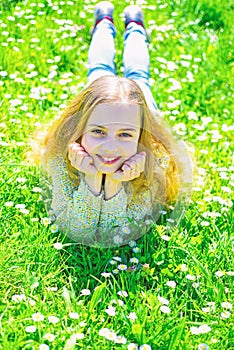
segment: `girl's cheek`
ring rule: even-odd
[[[86,136],[84,135],[81,140],[81,145],[85,150],[85,151],[89,153],[89,142],[86,141],[88,141]]]
[[[138,150],[138,142],[134,142],[132,145],[132,147],[134,154],[136,154]]]
[[[86,152],[90,154],[91,153],[95,151],[95,150],[98,146],[100,142],[98,139],[96,139],[89,135],[84,135],[81,140],[81,144],[83,148],[84,148]]]
[[[86,150],[85,140],[83,136],[81,139],[81,146]]]

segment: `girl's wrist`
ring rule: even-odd
[[[97,173],[96,175],[85,174],[84,176],[84,180],[85,182],[88,186],[93,194],[97,196],[98,195],[101,193],[102,187],[102,174]]]
[[[122,187],[122,182],[120,181],[116,181],[112,180],[110,176],[106,175],[104,187],[105,198],[106,200],[110,199],[116,195],[121,191]]]

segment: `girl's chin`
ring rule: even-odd
[[[94,164],[98,171],[102,173],[103,174],[112,174],[119,169],[120,169],[123,163],[124,162],[116,162],[116,164],[105,164],[101,163],[101,165],[99,160],[97,163],[95,161]]]
[[[103,167],[98,169],[100,173],[101,172],[103,174],[110,175],[108,174],[112,174],[120,168],[112,167],[113,168],[108,167],[108,169],[104,169]]]
[[[117,170],[113,171],[102,171],[102,174],[106,175],[110,175],[115,174],[113,173]]]

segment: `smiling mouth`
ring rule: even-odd
[[[97,155],[100,160],[105,164],[107,165],[111,165],[117,162],[121,157],[103,157],[99,155]]]

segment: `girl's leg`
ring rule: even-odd
[[[143,92],[145,96],[149,109],[154,112],[157,110],[157,106],[150,89],[149,80],[150,75],[149,74],[150,59],[148,50],[147,39],[147,34],[143,24],[143,15],[141,9],[137,6],[129,6],[124,10],[126,21],[125,19],[126,29],[124,35],[124,52],[123,56],[124,70],[124,76],[133,80],[139,85]]]
[[[115,25],[114,27],[112,13],[113,15],[113,4],[106,2],[100,2],[95,9],[95,23],[94,28],[92,32],[92,38],[89,49],[88,54],[88,62],[89,66],[88,77],[88,85],[93,81],[102,76],[109,75],[116,75],[114,61],[115,55],[115,51],[114,38],[116,34]]]

